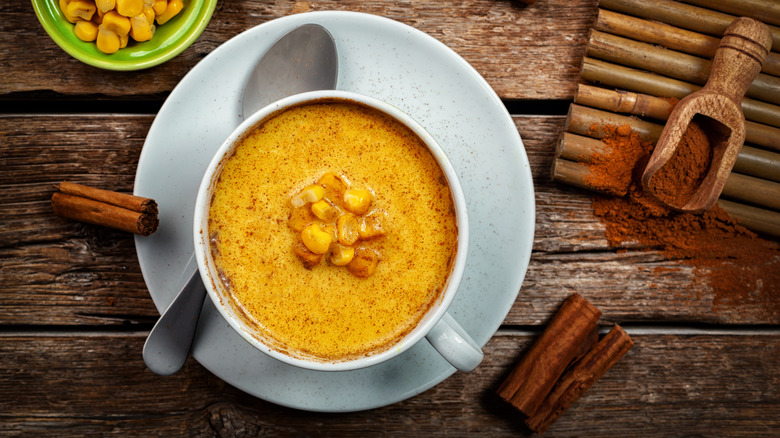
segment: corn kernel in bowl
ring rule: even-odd
[[[126,71],[145,69],[161,64],[177,56],[192,44],[202,33],[212,16],[216,5],[216,0],[184,0],[182,10],[163,25],[159,25],[154,19],[155,30],[153,36],[144,42],[134,42],[132,35],[136,32],[140,38],[144,38],[140,28],[124,36],[117,34],[120,38],[120,49],[111,54],[106,54],[99,50],[96,44],[97,30],[81,26],[78,36],[75,31],[75,24],[68,21],[62,11],[59,3],[68,4],[75,0],[32,0],[33,7],[40,22],[46,32],[58,46],[71,56],[89,65],[107,70]],[[109,8],[113,0],[89,0],[97,7],[90,21],[99,27],[105,14],[100,8]],[[144,6],[142,14],[149,20],[149,12],[155,13],[155,1],[141,0]],[[160,2],[164,1],[167,9],[168,0],[158,0],[157,8],[162,11]],[[94,33],[94,39],[90,41],[91,33]]]
[[[155,21],[159,24],[164,24],[180,13],[183,8],[182,0],[167,0],[155,10],[155,0],[59,0],[60,9],[68,21],[75,24],[74,33],[81,40],[87,42],[95,40],[97,48],[103,53],[111,54],[127,46],[128,42],[127,36],[137,42],[151,41],[156,30]],[[92,38],[91,27],[80,22],[87,22],[98,25],[96,38]],[[158,15],[157,10],[163,11]]]

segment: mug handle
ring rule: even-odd
[[[481,349],[465,330],[461,327],[449,313],[445,313],[439,321],[425,337],[433,347],[452,365],[461,372],[469,372],[475,369],[480,363],[484,356]]]

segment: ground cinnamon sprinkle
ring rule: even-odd
[[[678,146],[667,163],[657,171],[649,182],[650,188],[656,197],[668,204],[679,208],[684,206],[698,188],[706,175],[712,160],[712,148],[708,137],[704,130],[696,121],[692,120],[686,129]]]
[[[590,177],[586,182],[595,188],[614,183],[624,184],[625,194],[619,197],[596,196],[593,201],[594,213],[606,225],[606,236],[611,246],[619,247],[628,242],[636,242],[643,246],[660,250],[670,259],[677,259],[696,268],[694,282],[706,282],[714,294],[714,312],[726,306],[743,305],[755,306],[773,323],[780,321],[780,248],[777,243],[763,239],[741,226],[717,205],[707,212],[697,214],[675,212],[661,204],[642,190],[641,176],[654,144],[641,141],[637,133],[632,131],[626,136],[626,128],[600,126],[608,134],[603,140],[612,150],[589,163]],[[695,167],[689,160],[697,159],[688,154],[680,154],[679,165]]]
[[[612,152],[608,154],[598,155],[592,157],[589,165],[590,173],[584,182],[596,190],[621,196],[626,195],[633,180],[633,167],[640,159],[651,152],[652,144],[642,142],[636,132],[631,130],[629,125],[616,126],[612,125],[590,126],[590,131],[600,131],[604,136],[601,140]]]

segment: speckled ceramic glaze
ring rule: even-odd
[[[336,40],[340,66],[338,88],[382,99],[417,120],[441,145],[458,176],[468,205],[470,242],[466,265],[458,292],[448,311],[481,347],[485,345],[507,315],[521,287],[530,257],[534,228],[534,195],[529,164],[517,128],[497,95],[469,64],[439,41],[409,26],[381,17],[349,12],[314,12],[288,16],[255,27],[226,42],[197,65],[171,93],[151,127],[139,161],[134,193],[155,198],[160,205],[160,229],[150,237],[135,237],[140,265],[152,298],[160,311],[166,308],[196,267],[192,237],[193,212],[198,187],[209,162],[224,140],[240,124],[240,99],[250,72],[262,55],[282,34],[304,23],[317,23],[327,28]],[[275,403],[304,410],[338,412],[362,410],[387,405],[421,393],[456,372],[425,339],[391,360],[361,370],[329,372],[309,370],[289,365],[260,352],[236,333],[208,300],[205,305],[192,351],[195,359],[220,378],[250,394]]]

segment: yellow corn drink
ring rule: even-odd
[[[443,172],[423,142],[404,125],[378,111],[350,101],[338,100],[303,104],[273,115],[254,128],[225,160],[209,206],[208,226],[211,254],[231,301],[266,345],[295,357],[325,361],[341,361],[361,357],[388,349],[411,331],[442,294],[456,255],[458,233],[452,197]]]

